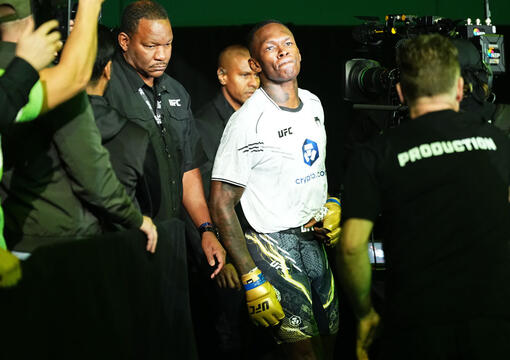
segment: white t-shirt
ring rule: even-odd
[[[276,232],[303,225],[311,219],[323,205],[327,198],[327,181],[325,165],[326,145],[326,135],[324,125],[324,113],[319,99],[309,91],[298,89],[298,95],[302,103],[298,109],[288,109],[279,107],[268,95],[265,91],[259,88],[229,120],[223,134],[215,159],[212,175],[212,180],[224,182],[245,188],[241,201],[243,211],[249,223],[257,232],[266,233]]]

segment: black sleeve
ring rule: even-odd
[[[135,201],[135,196],[137,185],[143,175],[144,160],[146,156],[146,150],[148,145],[149,139],[147,131],[141,127],[131,122],[127,122],[123,128],[112,141],[105,145],[109,152],[112,166],[119,180],[124,186],[130,198]]]
[[[344,184],[344,191],[342,201],[343,220],[350,218],[359,218],[374,221],[380,213],[381,201],[380,186],[377,180],[377,172],[378,152],[371,145],[360,145],[355,150],[348,162]]]
[[[188,101],[188,108],[187,110],[189,114],[188,118],[188,123],[187,130],[184,135],[185,139],[186,148],[184,152],[184,170],[185,172],[193,169],[198,168],[206,162],[207,158],[202,145],[201,138],[196,126],[195,120],[192,113],[190,106],[190,101]]]
[[[119,181],[114,172],[111,165],[108,152],[101,144],[101,136],[95,122],[93,114],[86,94],[82,92],[59,108],[63,115],[62,119],[72,114],[72,120],[67,122],[55,131],[54,142],[67,173],[73,181],[72,185],[74,193],[85,202],[93,206],[112,222],[119,224],[127,228],[138,228],[142,223],[142,215],[128,196],[124,187]]]
[[[2,115],[0,118],[0,130],[2,131],[10,124],[15,121],[15,119],[19,111],[28,101],[29,94],[32,88],[39,78],[38,72],[27,62],[19,57],[15,57],[9,64],[5,71],[4,75],[0,77],[0,106],[2,110]]]

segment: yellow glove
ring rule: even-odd
[[[0,248],[0,287],[8,287],[16,285],[21,278],[21,269],[19,259],[6,250]]]
[[[323,220],[323,228],[330,230],[327,234],[328,240],[326,240],[326,245],[333,247],[338,243],[340,237],[341,229],[340,225],[341,215],[341,204],[339,199],[335,197],[329,197],[326,202],[325,206],[328,210]]]
[[[259,269],[256,268],[246,274],[242,275],[242,282],[246,291],[246,298],[249,315],[254,323],[266,327],[276,325],[285,316],[282,308],[277,298],[275,290],[270,283],[266,281],[263,275]]]

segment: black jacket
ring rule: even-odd
[[[2,110],[2,115],[0,118],[0,129],[3,130],[14,121],[18,112],[27,102],[30,91],[39,78],[38,72],[28,63],[21,58],[15,57],[7,66],[4,74],[0,78],[0,107]],[[0,64],[0,68],[4,68],[5,64]]]
[[[159,199],[160,203],[154,216],[155,220],[163,220],[182,216],[182,177],[184,172],[197,168],[206,160],[190,108],[190,100],[188,94],[181,84],[166,74],[155,80],[154,88],[147,87],[134,68],[127,64],[122,55],[118,53],[114,56],[111,79],[104,95],[108,103],[125,117],[146,129],[157,160],[147,176],[151,189],[158,188],[154,183],[160,184],[159,191],[152,194],[151,199]],[[155,109],[153,92],[161,94],[162,108],[162,126],[157,126],[153,113],[139,93],[139,89],[143,90]]]
[[[210,191],[210,181],[215,157],[225,127],[230,117],[235,111],[220,91],[215,97],[198,110],[196,114],[197,128],[202,140],[202,144],[208,160],[200,167],[201,171],[206,199],[208,199]]]
[[[155,176],[155,183],[149,183],[144,175],[152,168],[157,167],[154,151],[149,142],[149,136],[146,130],[123,116],[109,105],[104,97],[91,95],[89,98],[101,136],[103,146],[109,151],[111,164],[117,176],[126,189],[128,194],[145,215],[153,217],[159,205],[159,197],[153,198],[150,194],[159,193],[160,184]]]
[[[31,122],[14,124],[8,129],[3,140],[5,154],[4,175],[1,186],[2,197],[5,216],[5,230],[8,247],[21,251],[33,251],[36,247],[52,242],[78,238],[98,234],[102,231],[98,218],[108,218],[113,222],[129,228],[138,227],[142,224],[142,215],[136,208],[112,170],[107,151],[101,144],[100,135],[94,120],[91,108],[85,93],[82,93],[53,110]],[[14,48],[0,46],[0,58],[4,61],[10,61],[14,56]]]

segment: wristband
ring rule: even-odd
[[[336,198],[328,198],[326,202],[327,203],[331,202],[335,203],[340,206],[341,206],[341,205],[340,201]]]
[[[254,281],[251,279],[248,280],[249,282],[245,284],[243,284],[245,290],[247,291],[259,286],[265,283],[266,281],[264,275],[261,273],[258,274],[258,279]]]
[[[212,223],[208,222],[205,222],[201,224],[197,229],[201,235],[202,234],[208,231],[213,232],[217,238],[219,238],[217,229]]]

